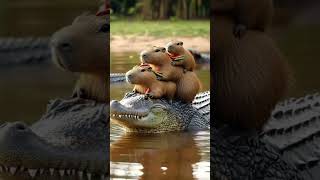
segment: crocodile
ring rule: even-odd
[[[132,92],[126,94],[124,98],[120,101],[114,100],[110,102],[110,117],[112,122],[118,124],[128,132],[143,133],[160,133],[174,131],[183,131],[187,130],[191,131],[204,129],[208,129],[210,126],[210,117],[209,119],[210,109],[210,92],[204,92],[197,95],[191,105],[180,101],[169,101],[165,99],[145,99],[145,96],[138,93]]]
[[[77,98],[70,99],[58,99],[50,101],[47,107],[47,110],[40,120],[29,126],[22,122],[5,123],[0,126],[0,176],[6,179],[30,179],[31,177],[35,179],[56,179],[60,178],[69,179],[106,179],[109,175],[109,135],[108,104],[95,102],[95,101]]]
[[[147,126],[149,131],[158,132],[164,132],[163,127],[176,128],[180,131],[190,131],[210,128],[212,134],[211,143],[211,173],[218,179],[237,179],[241,177],[249,179],[258,179],[264,177],[280,179],[301,179],[301,176],[307,179],[315,179],[319,178],[318,170],[319,166],[318,160],[320,156],[316,148],[319,143],[320,96],[316,94],[293,100],[289,100],[277,105],[269,122],[262,132],[245,132],[228,127],[210,127],[210,92],[205,92],[197,95],[195,99],[191,105],[184,105],[180,102],[168,102],[163,99],[155,100],[145,99],[141,94],[129,93],[120,101],[114,101],[110,102],[112,121],[122,121],[122,125],[128,130],[133,129],[133,132],[145,132]],[[0,168],[1,176],[7,179],[26,179],[30,176],[36,179],[55,179],[61,176],[72,179],[76,176],[84,176],[88,179],[109,177],[109,131],[108,104],[77,98],[61,99],[52,100],[48,105],[47,110],[40,120],[29,126],[21,122],[5,123],[0,126]],[[152,107],[158,107],[158,111],[147,112]],[[145,122],[139,121],[139,115]],[[298,169],[302,173],[297,173]]]
[[[318,151],[319,147],[320,97],[318,94],[310,95],[296,99],[292,99],[279,103],[273,111],[268,123],[262,131],[251,131],[238,129],[227,125],[218,128],[214,126],[214,122],[211,122],[212,126],[208,124],[210,116],[210,92],[205,92],[197,95],[191,106],[173,101],[172,104],[163,99],[157,100],[151,99],[145,100],[142,95],[131,93],[127,93],[121,101],[111,101],[110,106],[110,111],[111,121],[121,126],[125,131],[133,133],[156,133],[172,131],[189,131],[209,128],[211,133],[211,172],[213,177],[217,179],[262,179],[266,178],[275,179],[317,179],[320,177],[319,170],[320,166],[319,162],[320,154]]]

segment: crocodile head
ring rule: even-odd
[[[203,117],[201,113],[191,104],[186,104],[179,101],[174,101],[170,102],[164,99],[145,99],[143,95],[136,93],[127,93],[124,98],[120,101],[113,100],[110,104],[110,113],[111,121],[119,125],[124,128],[127,132],[150,133],[158,133],[174,131],[195,130],[208,128],[209,124],[209,120]]]
[[[6,179],[30,179],[31,177],[37,179],[57,179],[61,177],[75,179],[80,176],[89,179],[97,177],[99,178],[108,176],[109,162],[108,153],[109,141],[108,143],[109,135],[108,131],[109,127],[108,112],[108,104],[98,103],[94,101],[75,98],[68,100],[53,100],[48,106],[47,111],[40,120],[29,126],[21,122],[5,123],[0,126],[0,175]]]

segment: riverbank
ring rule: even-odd
[[[184,46],[187,48],[192,48],[202,52],[209,52],[210,50],[210,38],[208,37],[164,37],[146,36],[124,35],[112,35],[111,38],[111,44],[110,51],[115,53],[124,52],[139,52],[144,49],[148,47],[155,46],[163,46],[167,43],[172,40],[180,40],[184,42]]]

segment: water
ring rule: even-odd
[[[110,140],[111,138],[110,153],[110,170],[111,178],[130,179],[164,179],[171,180],[182,179],[186,180],[191,179],[209,179],[210,175],[210,132],[207,130],[194,133],[183,132],[175,133],[166,133],[155,135],[127,134],[117,125],[111,123]],[[116,54],[111,54],[111,68],[112,72],[126,72],[138,63],[138,53],[118,53]],[[126,84],[119,84],[111,85],[110,98],[120,100],[126,92],[131,91],[134,86]],[[209,90],[210,73],[208,68],[200,68],[196,72],[203,84],[202,91]]]

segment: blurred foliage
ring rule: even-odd
[[[152,20],[157,19],[169,19],[173,18],[180,19],[191,19],[208,18],[209,16],[210,0],[178,0],[174,1],[166,0],[111,0],[111,6],[113,14],[117,16],[127,16],[140,17],[144,19]]]

